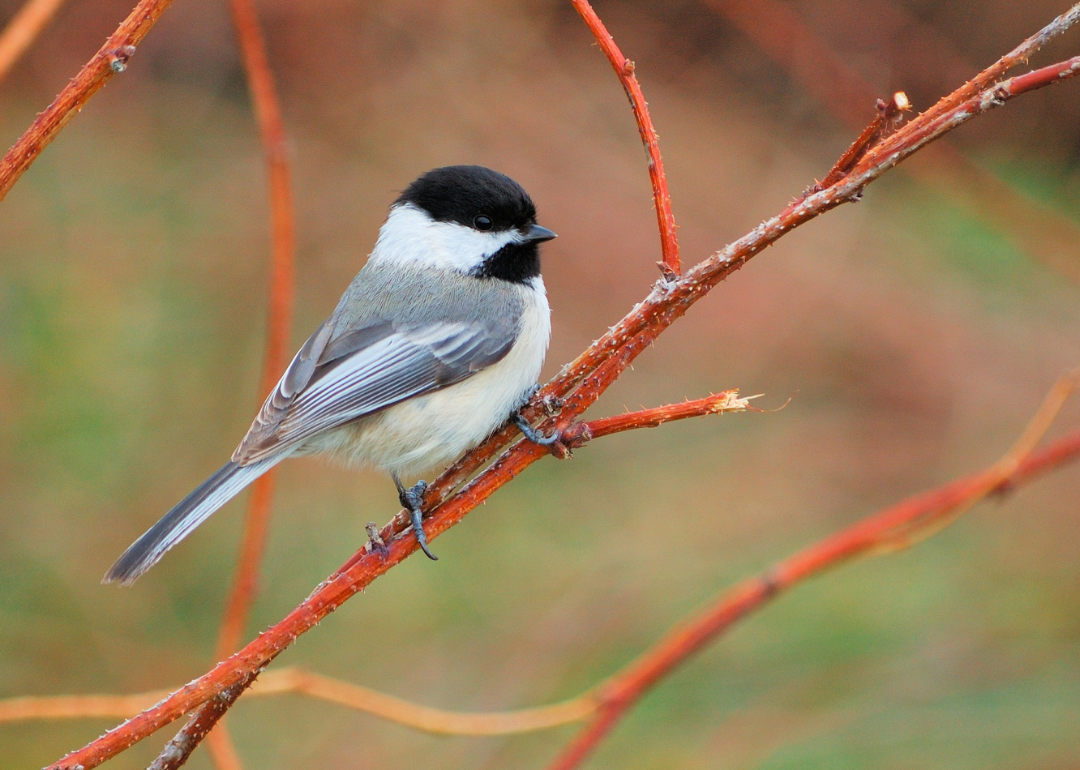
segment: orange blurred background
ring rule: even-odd
[[[709,417],[597,441],[566,463],[540,462],[436,543],[439,564],[410,558],[278,659],[434,706],[462,710],[502,710],[568,698],[624,664],[682,616],[736,580],[872,510],[995,461],[1008,448],[1057,376],[1080,364],[1080,104],[1074,82],[1029,95],[965,127],[846,206],[794,232],[720,286],[646,352],[594,408],[597,416],[739,388],[775,413]],[[47,150],[0,206],[0,696],[154,690],[188,681],[208,669],[234,563],[245,498],[231,504],[129,591],[98,583],[115,556],[229,455],[255,413],[264,334],[269,233],[263,159],[224,2],[178,0],[132,59]],[[799,589],[740,626],[653,691],[592,760],[589,768],[1051,768],[1080,763],[1080,473],[1074,466],[975,512],[944,533],[903,553],[850,565]],[[298,222],[296,345],[327,315],[370,249],[390,201],[421,171],[454,162],[487,164],[521,181],[560,238],[543,249],[555,328],[546,377],[627,312],[657,277],[658,241],[644,156],[624,92],[568,2],[262,1],[259,5],[291,140]],[[1064,2],[609,0],[595,7],[636,67],[661,137],[685,264],[703,258],[773,214],[825,172],[873,114],[872,99],[902,88],[921,110],[1065,10]],[[248,768],[542,768],[574,728],[509,738],[434,738],[328,705],[288,696],[239,702],[228,723]],[[386,521],[397,508],[391,482],[302,460],[283,465],[261,592],[248,635],[279,619],[365,540],[364,523]],[[8,147],[130,10],[130,0],[72,0],[0,87],[0,135]],[[41,766],[100,734],[112,720],[0,724],[0,769]],[[171,729],[116,759],[110,768],[146,767]],[[1032,62],[1037,66],[1077,53],[1076,30]],[[1055,432],[1080,424],[1080,406],[1069,406]],[[20,3],[0,0],[1,23]],[[188,766],[211,767],[203,751]]]

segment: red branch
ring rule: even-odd
[[[18,140],[0,160],[0,201],[41,152],[97,91],[115,74],[123,71],[138,45],[173,0],[140,0],[129,16],[122,22],[101,48],[37,118]]]
[[[272,390],[286,365],[292,320],[294,289],[295,221],[291,188],[287,140],[273,77],[268,61],[266,46],[252,0],[232,0],[231,9],[257,119],[265,148],[268,173],[272,229],[272,247],[269,314],[265,357],[260,393],[263,397]],[[258,479],[253,485],[237,569],[231,594],[227,602],[217,646],[218,660],[230,654],[239,646],[257,589],[259,570],[266,544],[275,478],[272,470]]]
[[[647,346],[718,283],[792,229],[860,195],[864,187],[935,139],[1018,95],[1077,74],[1072,60],[1043,69],[1021,81],[1007,80],[930,118],[921,115],[870,149],[846,176],[834,185],[793,204],[713,256],[696,265],[678,280],[661,280],[641,303],[592,345],[537,394],[527,413],[534,418],[555,410],[563,397],[561,413],[545,420],[543,428],[566,427],[598,398]],[[280,653],[339,606],[418,548],[414,535],[396,536],[408,526],[401,513],[380,534],[386,545],[386,553],[362,551],[312,592],[294,611],[234,655],[166,699],[49,768],[94,767],[266,666]],[[542,456],[545,449],[520,441],[451,497],[452,491],[517,436],[516,429],[507,427],[473,450],[433,483],[426,498],[432,509],[424,527],[432,539],[459,522],[472,509]]]
[[[661,241],[662,257],[661,266],[667,278],[674,278],[681,271],[675,219],[672,211],[671,200],[659,147],[659,139],[651,118],[645,98],[635,73],[635,64],[623,54],[608,31],[587,0],[570,0],[589,28],[617,74],[630,101],[642,141],[649,157],[649,171]]]
[[[865,518],[783,560],[759,576],[741,582],[699,613],[675,628],[639,658],[598,688],[597,696],[601,704],[595,717],[585,726],[547,770],[575,770],[644,694],[673,670],[749,614],[761,608],[783,592],[804,581],[859,556],[894,543],[899,534],[930,525],[987,494],[1007,492],[1058,466],[1080,459],[1080,430],[1028,456],[1004,482],[996,466],[919,495]]]
[[[658,427],[666,422],[731,411],[740,411],[747,408],[748,399],[738,397],[738,390],[729,390],[708,397],[665,406],[641,410],[585,422],[575,423],[561,433],[561,443],[568,448],[577,448],[594,439],[634,429]]]

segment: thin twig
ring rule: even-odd
[[[877,106],[878,114],[837,162],[823,180],[812,188],[813,192],[819,191],[835,184],[852,169],[881,138],[896,126],[903,116],[903,112],[912,109],[909,100],[904,92],[896,92],[888,102],[878,99]]]
[[[273,75],[269,66],[265,41],[252,0],[231,0],[232,15],[267,161],[272,230],[272,251],[266,350],[260,392],[263,397],[272,390],[286,365],[294,299],[295,218],[291,188],[288,145]],[[228,598],[217,645],[218,660],[230,654],[239,646],[257,589],[258,578],[267,537],[275,480],[274,470],[257,479],[252,489],[238,564],[232,590]]]
[[[729,390],[708,397],[665,406],[636,411],[590,421],[574,423],[561,434],[561,441],[568,448],[577,448],[594,439],[633,429],[658,427],[666,422],[714,414],[746,410],[752,397],[740,398],[737,390]]]
[[[599,705],[589,692],[570,700],[544,706],[501,712],[462,712],[442,710],[413,703],[366,687],[294,667],[264,673],[246,694],[245,699],[296,694],[339,705],[424,732],[446,735],[485,736],[514,734],[545,729],[582,720],[594,712]],[[0,700],[0,723],[6,722],[113,717],[130,717],[151,706],[169,693],[157,691],[148,693],[123,696],[43,696]],[[212,740],[223,725],[219,725],[207,738]]]
[[[1045,68],[1039,78],[1026,80],[1022,90],[1009,80],[956,106],[931,122],[912,121],[878,144],[840,182],[793,205],[673,281],[660,280],[648,296],[623,319],[602,336],[535,396],[525,415],[534,418],[546,414],[545,407],[562,399],[562,413],[544,420],[540,427],[565,427],[590,406],[648,345],[710,289],[789,231],[859,195],[865,187],[918,150],[971,119],[1023,93],[1076,74],[1071,61]],[[380,535],[387,545],[385,554],[372,554],[362,549],[348,564],[325,581],[291,613],[237,653],[151,709],[130,720],[62,760],[54,769],[79,764],[89,770],[263,667],[335,609],[418,548],[414,535],[397,536],[407,527],[400,513]],[[431,539],[450,528],[489,496],[545,454],[543,448],[520,441],[451,497],[453,490],[519,434],[509,426],[493,435],[436,480],[426,498],[431,506],[425,527]]]
[[[422,706],[357,685],[292,667],[281,672],[286,676],[275,677],[252,691],[252,695],[269,695],[288,692],[300,694],[371,714],[395,723],[433,734],[483,736],[515,734],[545,729],[582,720],[595,711],[598,704],[589,692],[570,700],[545,706],[502,712],[454,712]]]
[[[652,121],[644,95],[635,73],[635,64],[623,54],[608,31],[587,0],[570,0],[589,28],[614,69],[630,101],[641,138],[649,158],[648,164],[661,243],[662,258],[661,267],[666,277],[670,279],[678,275],[681,271],[675,219],[672,211],[671,200],[659,147],[659,138]]]
[[[0,82],[4,79],[12,66],[34,41],[66,0],[28,0],[23,6],[10,20],[0,35]]]
[[[136,48],[173,0],[140,0],[129,16],[123,21],[100,49],[37,118],[18,140],[0,160],[0,201],[4,198],[10,189],[43,150],[101,87],[114,75],[125,70]]]
[[[1080,430],[1033,455],[1031,451],[1050,425],[1066,400],[1080,386],[1080,378],[1072,374],[1055,385],[1013,448],[1000,460],[983,471],[906,500],[863,519],[785,559],[757,577],[741,582],[697,615],[668,632],[660,641],[594,691],[602,705],[592,720],[577,735],[547,770],[573,770],[580,766],[640,698],[660,680],[739,621],[794,586],[860,556],[885,552],[937,533],[979,501],[996,492],[1015,488],[1049,469],[1048,457],[1056,464],[1080,458]]]

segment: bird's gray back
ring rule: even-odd
[[[527,287],[496,279],[477,278],[448,270],[396,265],[391,268],[377,263],[369,263],[360,272],[345,291],[334,313],[334,331],[330,339],[330,344],[345,334],[391,321],[398,326],[425,326],[431,324],[463,322],[468,323],[479,322],[512,337],[516,336],[525,306]]]

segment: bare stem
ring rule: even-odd
[[[1080,284],[1080,266],[1075,259],[1075,245],[1080,238],[1080,225],[1049,206],[1028,196],[1016,187],[983,168],[952,143],[940,143],[906,167],[908,175],[938,190],[944,189],[953,200],[1004,232],[1032,258]],[[876,87],[852,69],[829,45],[815,35],[788,0],[704,0],[741,31],[767,56],[782,67],[805,93],[810,93],[848,128],[857,129],[864,124],[867,106],[879,96]],[[1003,74],[1016,60],[1012,55],[996,63],[993,71]],[[1049,28],[1055,35],[1061,27],[1060,19]],[[1038,39],[1021,46],[1029,52]],[[988,84],[994,80],[987,76],[982,79]],[[897,5],[892,11],[903,13]]]
[[[1080,458],[1080,430],[1027,454],[1077,384],[1076,376],[1057,384],[1012,451],[986,471],[958,480],[874,514],[784,560],[776,568],[723,594],[706,610],[687,619],[620,672],[573,699],[551,705],[504,712],[476,713],[446,711],[415,704],[365,687],[293,667],[266,673],[250,689],[248,698],[298,694],[357,710],[421,731],[450,735],[504,735],[546,729],[595,717],[560,758],[562,768],[572,768],[584,758],[633,703],[629,701],[621,711],[616,708],[631,693],[638,697],[647,689],[646,674],[655,682],[702,646],[716,639],[737,620],[766,605],[775,593],[823,571],[832,565],[814,553],[845,560],[855,557],[849,548],[835,546],[856,534],[869,553],[887,551],[883,544],[896,546],[898,532],[906,533],[899,543],[909,544],[913,526],[932,535],[955,519],[955,514],[990,494],[1006,493]],[[16,698],[0,701],[0,723],[31,720],[131,716],[161,700],[166,690],[126,696],[56,696]],[[637,427],[652,427],[652,419],[642,423],[642,418],[681,419],[690,408],[699,414],[716,413],[716,397],[578,424],[581,437],[595,431],[594,437]],[[231,770],[230,742],[218,736],[221,724],[207,738],[221,768]],[[781,586],[777,580],[787,574],[789,582]],[[791,565],[804,564],[800,573]]]
[[[649,171],[661,241],[662,260],[661,265],[666,277],[675,277],[681,272],[675,221],[657,134],[642,90],[635,74],[635,64],[623,54],[608,31],[587,0],[570,0],[589,28],[614,69],[630,101],[641,138],[649,158]]]
[[[903,112],[912,109],[907,97],[903,92],[896,92],[888,102],[879,99],[877,103],[878,114],[836,163],[822,182],[814,186],[811,190],[818,191],[833,185],[846,175],[885,134],[891,130],[902,120]]]

